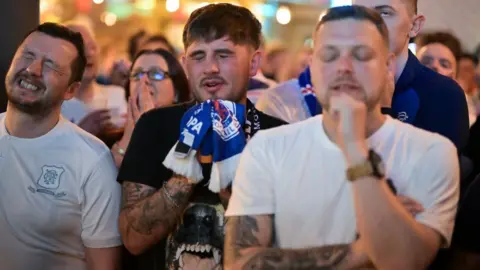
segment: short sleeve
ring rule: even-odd
[[[412,180],[405,195],[419,201],[425,210],[420,214],[416,216],[416,220],[440,233],[443,239],[442,247],[446,247],[450,246],[454,226],[454,222],[459,198],[459,168],[457,152],[453,144],[445,140],[443,143],[436,143],[427,149],[421,157],[416,163],[416,167],[412,172]]]
[[[274,213],[274,196],[273,179],[271,172],[272,166],[269,166],[269,161],[266,155],[267,150],[263,137],[263,132],[261,131],[251,139],[242,153],[234,181],[232,187],[232,195],[229,202],[226,216],[256,215],[269,214]]]
[[[147,185],[158,189],[163,185],[164,181],[168,181],[172,175],[171,170],[167,169],[162,163],[169,151],[174,145],[178,138],[179,128],[178,128],[181,115],[179,120],[175,123],[176,113],[172,114],[169,119],[165,119],[164,114],[159,111],[150,111],[143,115],[139,120],[136,125],[119,171],[118,182],[122,183],[126,181]]]
[[[118,221],[120,209],[121,197],[121,186],[115,181],[117,173],[117,169],[110,152],[105,152],[95,164],[95,168],[83,185],[82,190],[82,228],[81,237],[84,245],[89,248],[106,248],[119,246],[122,244],[118,226]]]

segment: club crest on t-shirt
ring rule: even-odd
[[[48,194],[54,196],[58,198],[67,195],[63,192],[57,194],[56,191],[60,186],[61,181],[61,177],[65,170],[63,167],[54,166],[50,165],[44,165],[42,168],[42,172],[40,176],[37,181],[37,188],[29,187],[28,189],[33,193],[38,192]]]

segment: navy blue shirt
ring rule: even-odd
[[[421,64],[415,56],[409,51],[408,61],[400,77],[396,83],[394,95],[392,101],[391,115],[395,118],[410,123],[419,128],[440,134],[450,139],[456,146],[459,152],[466,146],[469,133],[469,126],[468,109],[465,95],[462,89],[455,81],[436,72]]]
[[[401,121],[412,124],[417,127],[425,130],[438,133],[450,139],[455,145],[460,152],[464,149],[467,143],[469,132],[469,126],[468,109],[465,95],[462,89],[455,81],[436,72],[421,64],[416,57],[409,51],[408,59],[405,67],[395,86],[395,91],[392,100],[392,108],[382,108],[382,113],[388,114]],[[311,115],[322,114],[322,109],[315,96],[307,95],[304,97]],[[300,88],[304,89],[311,85],[311,77],[310,70],[308,67],[298,78]]]

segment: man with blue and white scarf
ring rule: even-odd
[[[224,216],[224,203],[228,203],[229,188],[236,170],[238,158],[248,140],[259,131],[284,124],[284,122],[257,111],[246,96],[249,78],[255,75],[260,61],[259,49],[261,25],[251,12],[245,8],[228,4],[213,4],[196,10],[189,19],[184,30],[185,55],[183,60],[191,89],[195,98],[192,102],[172,107],[155,109],[144,114],[137,123],[117,178],[123,184],[124,205],[121,212],[120,226],[124,244],[130,253],[141,256],[127,256],[127,269],[219,269],[223,260]]]

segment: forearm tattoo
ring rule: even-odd
[[[239,260],[243,261],[241,269],[321,269],[341,269],[346,262],[350,249],[350,245],[338,245],[315,248],[290,250],[286,249],[272,248],[273,228],[269,231],[263,227],[264,232],[259,230],[258,218],[251,216],[238,216],[229,218],[226,224],[225,257],[225,265],[232,265]],[[241,249],[260,248],[259,251],[242,256]]]
[[[147,235],[151,235],[154,230],[162,229],[167,232],[174,228],[188,203],[188,201],[193,190],[193,185],[188,182],[184,176],[174,175],[161,190],[158,191],[153,188],[128,182],[123,184],[123,199],[122,208],[127,218],[129,228],[140,234]],[[162,189],[167,188],[168,196]]]

